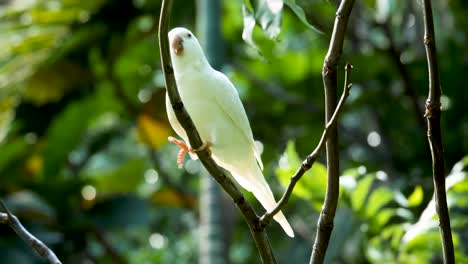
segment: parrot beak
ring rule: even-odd
[[[174,51],[176,55],[180,55],[183,51],[184,50],[183,43],[183,39],[181,37],[176,35],[172,41],[171,46]]]

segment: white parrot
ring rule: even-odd
[[[276,202],[272,192],[262,173],[263,167],[259,151],[256,146],[247,116],[236,89],[229,79],[222,73],[213,69],[208,62],[196,37],[187,29],[178,27],[173,29],[169,33],[170,54],[176,82],[181,99],[204,143],[202,148],[209,147],[213,159],[217,164],[231,173],[234,178],[243,188],[252,193],[267,211],[274,210]],[[188,152],[193,159],[197,158],[190,146],[188,137],[176,117],[166,92],[166,108],[170,124],[183,141],[170,137],[168,140],[178,145],[181,149],[178,156],[178,165],[182,166],[184,155]],[[281,210],[273,217],[282,227],[288,236],[294,237],[294,232]]]

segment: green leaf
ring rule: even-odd
[[[362,179],[358,181],[357,186],[355,189],[351,194],[351,204],[354,211],[359,211],[362,207],[367,196],[368,196],[369,190],[371,185],[375,179],[375,175],[373,174],[368,174]]]
[[[404,233],[404,229],[402,225],[400,224],[394,224],[388,226],[383,229],[382,230],[379,235],[382,239],[387,240],[391,240],[391,244],[392,248],[398,248],[400,244],[401,240],[402,237]]]
[[[270,39],[275,39],[279,34],[281,30],[282,18],[283,0],[258,0],[255,9],[255,19],[261,26],[265,35]]]
[[[36,105],[43,105],[50,102],[56,102],[60,100],[64,94],[66,94],[70,89],[82,86],[91,81],[91,73],[86,69],[77,64],[70,61],[62,61],[40,69],[27,79],[21,86],[23,90],[23,99]]]
[[[0,147],[1,151],[0,160],[0,171],[4,170],[10,163],[16,160],[21,160],[23,155],[24,157],[27,153],[29,146],[26,141],[22,138],[17,138],[13,140],[10,140],[6,143],[1,146]]]
[[[8,97],[2,98],[0,95],[0,145],[6,137],[9,131],[15,115],[15,111],[16,99],[13,97]]]
[[[44,162],[43,175],[48,179],[57,177],[61,169],[67,164],[68,156],[76,147],[80,142],[83,135],[93,117],[97,116],[98,112],[98,106],[94,98],[90,97],[71,103],[54,119],[47,132],[48,138],[47,146],[44,153]]]
[[[307,200],[312,200],[314,207],[319,211],[325,195],[326,187],[327,183],[326,178],[326,167],[322,164],[318,162],[315,162],[311,169],[306,172],[296,184],[292,195],[294,195]],[[289,183],[291,178],[299,167],[300,167],[302,162],[299,157],[296,151],[294,141],[289,141],[285,152],[280,160],[280,165],[275,172],[282,186],[286,188]]]
[[[417,186],[416,186],[413,192],[408,198],[409,207],[413,207],[418,206],[422,203],[424,194],[423,191],[422,187],[419,185]]]
[[[94,172],[89,172],[82,176],[93,180],[95,186],[98,193],[124,193],[131,192],[136,190],[138,185],[143,181],[143,176],[145,168],[144,160],[140,159],[136,159],[128,161],[121,166],[115,169],[106,170],[104,171],[101,169]]]
[[[248,9],[245,5],[242,6],[243,22],[244,26],[242,34],[242,39],[251,47],[255,50],[260,57],[264,57],[263,56],[259,48],[253,39],[253,32],[256,24],[254,16],[254,14],[250,11]]]
[[[294,141],[290,141],[287,143],[286,154],[287,160],[289,164],[290,165],[294,167],[298,167],[301,163],[302,162],[299,157],[296,150]]]
[[[381,186],[372,191],[367,202],[366,211],[366,216],[370,218],[374,216],[375,216],[380,209],[388,203],[393,200],[393,194],[388,188]]]
[[[372,230],[377,231],[382,228],[385,224],[387,224],[391,217],[395,215],[396,213],[396,209],[392,208],[386,208],[379,211],[378,214],[371,218],[371,223],[372,223],[370,227]]]
[[[407,241],[403,240],[405,247],[406,250],[411,251],[426,251],[437,250],[441,247],[440,236],[438,230],[435,228],[436,224],[433,228],[426,230],[425,230],[412,238],[411,240]]]
[[[323,34],[323,32],[316,27],[309,23],[305,14],[304,10],[297,4],[295,0],[284,0],[284,3],[293,11],[303,24],[307,26],[309,28],[319,33]]]
[[[256,51],[262,60],[265,59],[258,46],[253,39],[254,29],[258,23],[261,27],[265,36],[270,39],[276,39],[281,31],[283,2],[282,0],[260,0],[254,1],[254,9],[249,1],[245,0],[242,9],[244,25],[242,36],[243,40]]]

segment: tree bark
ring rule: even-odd
[[[333,227],[334,218],[337,206],[339,195],[339,163],[338,140],[337,125],[330,126],[330,134],[326,144],[327,168],[327,187],[325,199],[321,214],[320,214],[317,226],[317,232],[310,259],[310,263],[323,263]],[[337,12],[328,52],[325,58],[322,73],[324,87],[326,111],[325,112],[325,119],[327,124],[331,120],[337,104],[337,65],[342,53],[344,39],[349,17],[355,0],[342,0]]]
[[[429,91],[428,98],[426,102],[426,108],[425,115],[427,123],[427,135],[431,151],[434,189],[436,209],[439,219],[439,226],[442,242],[444,263],[450,264],[455,262],[454,250],[453,245],[450,221],[446,195],[445,182],[445,174],[442,137],[440,122],[441,114],[441,105],[440,98],[442,93],[441,89],[438,65],[435,38],[434,27],[431,3],[431,0],[424,0],[423,4],[424,8],[424,26],[425,30],[424,37],[428,66],[429,80]]]

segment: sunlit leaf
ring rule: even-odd
[[[386,224],[387,224],[391,217],[395,215],[396,213],[394,208],[387,208],[380,210],[376,215],[371,217],[371,220],[373,224],[371,227],[372,228],[377,231],[381,228]]]
[[[297,4],[295,0],[284,0],[284,4],[285,4],[293,11],[303,24],[307,26],[309,28],[319,33],[324,33],[321,31],[316,27],[309,23],[303,9]]]
[[[293,194],[304,199],[309,199],[320,202],[314,208],[320,209],[326,190],[326,167],[318,162],[315,162],[311,169],[305,173],[295,186]],[[275,172],[282,186],[286,188],[288,185],[292,176],[301,165],[302,161],[300,160],[295,148],[294,141],[289,141],[285,152],[280,160],[279,166]]]
[[[375,175],[373,174],[369,174],[365,176],[365,177],[358,181],[357,187],[355,189],[351,194],[351,201],[352,207],[355,211],[359,211],[363,206],[367,196],[368,196],[370,187],[375,179]]]
[[[136,191],[137,187],[144,179],[143,177],[146,166],[144,161],[140,159],[135,159],[128,161],[117,168],[108,170],[102,170],[97,171],[83,175],[84,178],[92,179],[93,183],[96,188],[98,194],[119,193],[125,193],[132,192]]]
[[[438,232],[437,228],[432,227],[432,228],[424,230],[424,232],[420,232],[409,240],[402,239],[405,243],[405,249],[409,251],[422,251],[435,250],[439,249],[441,245],[440,236],[439,232]]]
[[[255,26],[256,22],[255,21],[254,15],[251,11],[250,12],[244,4],[242,8],[243,18],[243,22],[244,26],[242,34],[242,39],[251,47],[261,56],[262,56],[262,54],[257,45],[253,39],[253,33]]]
[[[41,156],[37,155],[33,155],[26,161],[25,166],[26,170],[31,174],[34,175],[38,174],[41,170],[42,172],[43,164],[43,159]]]
[[[401,238],[402,237],[404,233],[404,229],[402,225],[398,224],[393,224],[386,227],[381,231],[380,235],[383,239],[391,241],[390,245],[394,248],[398,248],[400,244]]]
[[[409,207],[418,206],[422,203],[424,194],[423,191],[422,187],[419,185],[417,186],[416,186],[413,192],[408,198]]]
[[[0,98],[0,145],[8,134],[10,127],[15,115],[15,108],[16,102],[15,98],[12,97]]]
[[[265,36],[270,39],[276,39],[280,32],[281,31],[283,2],[282,0],[255,0],[252,8],[250,1],[244,1],[244,5],[242,7],[244,26],[242,36],[243,40],[257,52],[261,59],[264,59],[263,55],[253,38],[254,31],[256,24],[259,24]]]
[[[368,217],[372,217],[377,214],[378,211],[388,203],[393,200],[393,193],[388,188],[381,186],[373,190],[368,199],[366,209],[366,216]]]
[[[152,147],[152,148],[157,149],[163,145],[167,143],[167,138],[171,135],[172,129],[164,123],[160,121],[154,119],[148,115],[143,114],[138,117],[138,126],[139,138],[144,142]]]
[[[264,33],[268,38],[272,39],[276,38],[279,34],[281,29],[283,2],[282,0],[257,0],[254,8],[255,12],[255,19],[260,25]]]
[[[158,205],[170,206],[183,207],[191,207],[191,208],[195,206],[197,201],[192,197],[188,197],[184,196],[184,194],[178,192],[172,189],[166,189],[156,192],[152,195],[151,200],[154,203]]]

